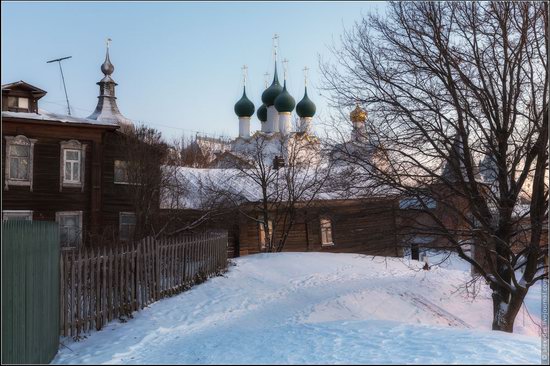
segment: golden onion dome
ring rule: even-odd
[[[354,110],[350,113],[350,117],[351,121],[355,123],[358,122],[365,122],[367,118],[367,112],[360,107],[359,104],[357,104]]]

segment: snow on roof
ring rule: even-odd
[[[76,124],[85,124],[105,126],[111,126],[116,128],[120,127],[114,123],[103,122],[84,118],[58,114],[49,112],[39,108],[39,113],[21,112],[2,111],[2,119],[7,117],[14,118],[27,119],[45,121],[58,122]]]
[[[161,209],[195,209],[199,210],[207,208],[216,200],[222,199],[222,195],[227,199],[235,200],[233,203],[254,202],[260,201],[263,197],[261,187],[252,177],[246,175],[246,171],[228,168],[216,169],[164,166],[164,173],[170,175],[172,184],[163,193],[163,198],[161,202]],[[381,191],[374,189],[365,190],[364,188],[350,187],[340,189],[328,183],[313,197],[318,200],[334,200],[388,197],[388,195]],[[297,185],[303,184],[307,185],[308,176],[298,177],[302,173],[298,172],[296,178]],[[282,176],[277,182],[279,191],[285,194],[285,180]],[[337,175],[346,173],[332,170],[328,181],[337,179]],[[311,192],[307,192],[302,195],[303,201],[311,198]],[[268,185],[268,195],[272,194],[274,183]]]
[[[252,183],[236,169],[207,169],[184,167],[164,166],[164,173],[169,175],[172,183],[169,188],[165,189],[161,203],[161,209],[204,209],[215,199],[221,196],[230,197],[238,197],[246,201],[257,201],[261,196],[260,187]]]

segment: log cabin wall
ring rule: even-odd
[[[317,201],[311,207],[298,209],[297,219],[290,231],[283,251],[314,251],[348,253],[356,253],[374,255],[399,256],[402,254],[395,231],[396,220],[396,201],[390,198],[385,199],[355,200],[335,200]],[[242,214],[239,219],[240,237],[240,255],[259,253],[260,232],[259,223]],[[333,245],[323,245],[321,237],[321,218],[327,218],[331,221]],[[281,237],[282,227],[275,227],[276,237]]]
[[[100,166],[97,159],[101,159],[101,152],[103,144],[103,137],[106,131],[116,128],[96,125],[73,125],[62,122],[46,122],[5,117],[2,121],[2,152],[4,157],[2,161],[3,210],[33,210],[33,220],[56,221],[56,212],[67,211],[82,211],[83,232],[91,234],[95,232],[101,224],[101,201],[97,199],[97,191],[102,189],[96,184],[101,174]],[[33,152],[32,191],[29,186],[18,186],[10,185],[6,187],[5,173],[6,161],[6,141],[5,136],[17,136],[22,135],[30,139],[36,139]],[[61,187],[61,142],[75,140],[86,145],[83,174],[84,180],[83,187]]]
[[[173,235],[183,231],[187,233],[199,234],[211,230],[225,230],[228,234],[228,246],[227,250],[228,258],[238,257],[240,253],[240,234],[239,236],[240,229],[238,217],[239,217],[238,209],[230,209],[204,217],[205,212],[199,210],[167,209],[163,209],[160,213],[161,222],[165,224],[158,228],[163,230],[162,234]]]
[[[142,231],[136,233],[137,236],[151,234],[151,227],[155,227],[155,232],[164,222],[160,215],[160,193],[158,189],[161,183],[161,166],[165,157],[153,146],[148,145],[144,142],[136,141],[134,137],[126,141],[127,135],[119,131],[105,133],[104,145],[105,145],[102,162],[103,180],[102,200],[103,204],[102,209],[103,231],[105,237],[119,237],[120,212],[130,212],[136,214],[136,226]],[[115,182],[115,161],[128,161],[133,158],[142,159],[144,152],[147,156],[148,162],[141,162],[148,164],[147,176],[142,176],[138,173],[136,178],[146,182],[145,187],[138,184]],[[147,210],[148,214],[146,218],[137,211],[137,207],[141,208],[142,214]],[[138,156],[130,156],[134,151],[139,150],[142,155]],[[142,144],[137,146],[131,145],[132,151],[127,151],[129,144]],[[143,197],[149,197],[142,203],[148,207],[140,207]],[[155,187],[150,186],[154,180]],[[144,223],[145,219],[149,222]]]
[[[103,225],[102,230],[104,235],[118,237],[120,212],[135,212],[135,208],[132,196],[129,190],[130,188],[128,184],[115,183],[114,173],[115,167],[115,160],[127,161],[127,156],[121,148],[124,135],[118,132],[105,134],[105,147],[102,162],[102,169],[103,173],[102,182],[103,187],[102,194],[102,215]]]

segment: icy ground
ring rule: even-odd
[[[65,341],[53,363],[164,364],[274,364],[425,363],[540,363],[540,340],[537,326],[524,311],[519,313],[514,335],[491,331],[491,303],[488,289],[482,284],[474,301],[461,287],[469,278],[468,271],[434,267],[431,271],[413,270],[409,267],[422,267],[420,262],[404,263],[402,259],[363,256],[351,254],[305,253],[281,253],[248,256],[237,259],[225,277],[218,277],[177,296],[160,301],[137,313],[127,323],[113,322],[99,332],[93,332],[80,342]],[[532,317],[539,322],[536,309],[532,309]]]

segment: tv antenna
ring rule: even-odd
[[[64,90],[66,98],[68,115],[70,116],[71,114],[69,102],[66,88],[63,71],[62,70],[61,61],[71,58],[73,57],[71,56],[67,56],[69,57],[65,57],[56,59],[54,59],[46,62],[49,63],[58,62],[62,79],[63,83]]]

